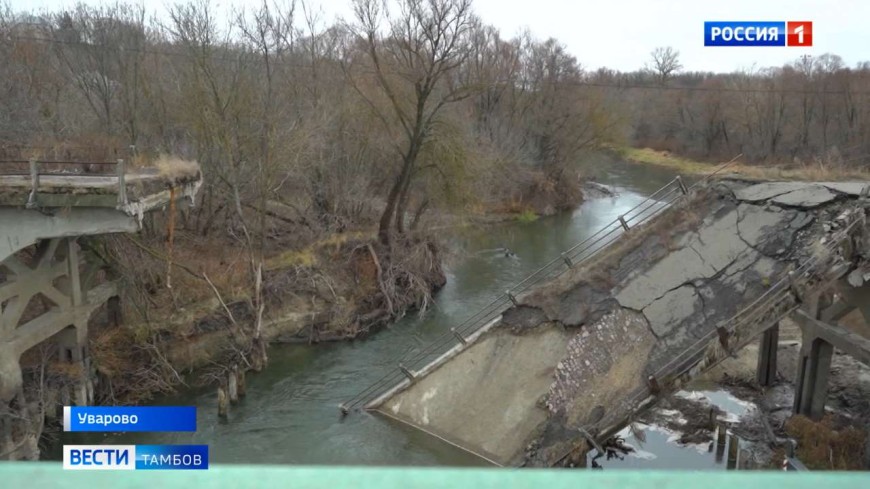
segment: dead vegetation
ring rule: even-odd
[[[181,180],[194,177],[200,173],[200,167],[197,162],[183,159],[173,156],[161,154],[154,160],[153,165],[158,171],[158,173],[162,178],[171,182],[175,182]]]
[[[157,393],[170,391],[182,383],[211,384],[225,377],[231,364],[251,368],[257,347],[252,330],[256,311],[245,279],[247,266],[245,250],[227,242],[206,244],[185,233],[179,233],[172,249],[172,287],[167,286],[168,243],[120,235],[88,241],[86,247],[93,256],[110,262],[113,273],[122,283],[125,324],[119,328],[96,325],[92,327],[91,352],[95,367],[103,380],[99,393],[113,402],[142,402]],[[372,241],[367,233],[354,232],[330,237],[298,250],[285,251],[266,261],[269,265],[263,277],[264,322],[279,325],[266,327],[264,341],[318,342],[353,338],[370,333],[414,310],[425,311],[432,302],[432,293],[445,282],[438,246],[429,239],[418,235],[395,241],[389,248]],[[309,320],[281,323],[283,314],[305,313]],[[196,369],[197,374],[188,381],[186,374]]]
[[[811,470],[864,470],[864,453],[867,435],[866,431],[855,426],[836,422],[833,416],[827,415],[821,421],[815,422],[803,416],[797,415],[787,421],[785,425],[786,432],[797,441],[797,457]]]

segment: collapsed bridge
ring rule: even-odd
[[[791,317],[803,330],[794,412],[817,418],[824,414],[828,370],[834,347],[870,364],[870,340],[860,331],[849,331],[834,323],[856,307],[870,319],[870,297],[864,280],[870,279],[870,250],[866,236],[866,193],[870,185],[863,182],[816,183],[751,181],[731,178],[687,188],[678,179],[656,193],[654,197],[571,250],[447,335],[445,340],[400,363],[394,371],[342,407],[346,411],[359,406],[416,427],[497,464],[547,466],[558,462],[584,438],[592,445],[618,431],[637,412],[761,336],[758,379],[764,386],[775,378],[777,324],[782,318]]]
[[[0,160],[0,459],[38,459],[38,439],[44,417],[56,416],[58,408],[64,405],[86,405],[92,403],[94,395],[93,373],[88,346],[88,325],[95,313],[104,308],[112,322],[117,323],[120,316],[119,280],[106,274],[105,264],[79,246],[86,237],[140,231],[146,213],[193,201],[203,179],[197,164],[189,164],[167,173],[154,168],[127,168],[124,160],[95,162],[41,161],[32,160]],[[53,345],[58,360],[71,372],[74,382],[60,394],[61,399],[32,399],[25,395],[22,358],[38,347]],[[99,167],[103,170],[81,172],[81,166]]]

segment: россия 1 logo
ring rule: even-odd
[[[704,46],[774,46],[811,47],[813,44],[812,21],[706,21],[704,25]]]

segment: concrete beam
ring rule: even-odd
[[[7,348],[13,352],[16,356],[20,356],[26,350],[48,339],[70,325],[87,321],[91,314],[112,296],[117,295],[117,287],[115,282],[107,282],[96,287],[88,292],[88,302],[79,306],[64,309],[56,308],[20,326],[7,341]]]
[[[822,321],[812,318],[803,311],[797,311],[794,316],[795,320],[805,333],[805,337],[815,338],[819,338],[832,345],[838,349],[867,365],[870,365],[870,340],[864,337],[840,327],[828,324]]]
[[[861,287],[853,287],[847,284],[838,288],[838,292],[842,295],[843,301],[860,310],[865,321],[865,323],[870,324],[870,284],[866,284]]]
[[[823,321],[828,322],[837,322],[851,312],[856,309],[856,306],[843,301],[838,301],[821,311],[820,316]]]
[[[38,211],[20,208],[0,207],[0,258],[0,263],[16,252],[36,243],[42,239],[116,233],[130,233],[139,231],[138,218],[114,209],[102,208],[73,208],[60,210],[54,215],[45,214]]]
[[[20,390],[23,384],[22,373],[19,362],[20,355],[6,345],[0,345],[0,402],[7,402],[15,397]]]

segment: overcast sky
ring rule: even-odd
[[[511,36],[527,28],[538,38],[555,37],[565,44],[587,70],[604,66],[625,71],[641,68],[648,60],[650,51],[656,46],[672,46],[679,51],[684,69],[695,71],[726,71],[755,67],[780,66],[805,54],[816,55],[828,52],[840,55],[850,67],[861,61],[870,61],[870,0],[726,0],[718,1],[696,0],[474,0],[475,10],[484,22],[497,26],[505,36]],[[814,46],[810,48],[766,47],[703,47],[703,22],[707,20],[813,21]],[[16,11],[56,10],[76,4],[75,0],[8,0]],[[321,8],[325,19],[351,18],[350,0],[307,0]],[[214,8],[228,18],[231,9],[261,0],[212,0]],[[173,0],[140,0],[151,13],[162,17]],[[100,0],[84,0],[89,4],[100,4]]]

